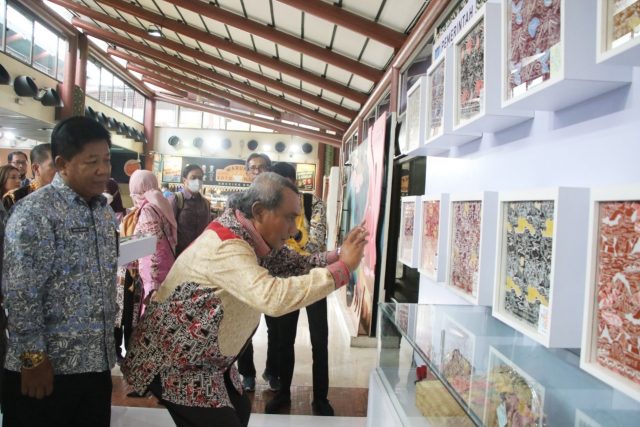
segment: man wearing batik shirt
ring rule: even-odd
[[[178,426],[248,426],[251,404],[243,390],[234,361],[257,329],[261,313],[279,316],[317,301],[348,282],[350,274],[359,264],[368,235],[360,228],[349,234],[338,257],[335,253],[300,258],[299,264],[305,262],[304,275],[284,279],[271,276],[259,263],[259,259],[281,248],[287,239],[296,232],[295,218],[301,213],[297,187],[283,177],[266,171],[256,178],[246,192],[234,199],[235,209],[228,209],[205,230],[177,259],[167,277],[153,298],[141,322],[134,332],[133,344],[121,368],[125,378],[140,394],[148,388],[160,399]],[[328,265],[325,269],[314,265]]]
[[[58,172],[50,185],[40,189],[16,205],[6,227],[3,280],[2,285],[8,317],[8,344],[2,407],[4,424],[15,426],[110,426],[112,384],[110,370],[114,365],[115,357],[113,332],[116,308],[116,291],[117,239],[114,213],[106,204],[106,199],[101,195],[110,176],[110,134],[102,125],[86,117],[73,117],[60,122],[54,129],[51,137],[52,153]]]
[[[7,213],[16,202],[42,187],[50,183],[54,178],[56,171],[51,152],[51,144],[46,143],[37,145],[32,148],[30,155],[31,166],[34,178],[30,183],[17,189],[10,191],[2,197],[2,201]]]

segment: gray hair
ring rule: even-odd
[[[283,189],[287,188],[299,195],[299,192],[296,186],[289,180],[273,172],[264,172],[256,177],[252,184],[246,191],[231,198],[228,203],[228,207],[239,210],[249,219],[253,217],[252,208],[255,202],[259,202],[263,204],[267,210],[273,210],[279,207],[282,200]]]

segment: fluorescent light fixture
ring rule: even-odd
[[[154,25],[150,25],[147,30],[147,32],[150,36],[155,37],[162,37],[163,35],[162,31],[161,30],[158,26]]]

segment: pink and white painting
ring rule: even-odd
[[[551,63],[559,63],[562,59],[552,56],[559,55],[561,50],[553,48],[561,41],[561,0],[509,0],[510,14],[510,23],[508,27],[507,44],[507,64],[509,72],[508,93],[510,97],[514,96],[514,88],[524,86],[526,91],[531,85],[551,79]]]
[[[415,202],[404,202],[402,205],[402,211],[403,215],[402,228],[400,235],[401,259],[407,263],[412,263],[413,245],[414,219],[415,209]]]
[[[597,363],[640,386],[640,201],[599,202],[597,259],[596,276],[597,322],[596,353]]]
[[[452,230],[451,263],[449,276],[449,284],[459,290],[471,296],[477,296],[478,287],[481,227],[481,217],[482,201],[458,201],[452,203]]]
[[[440,200],[423,201],[423,232],[422,241],[421,262],[420,267],[423,272],[428,275],[435,276],[437,268],[439,229]]]

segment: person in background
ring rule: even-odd
[[[195,164],[191,164],[184,167],[182,172],[183,184],[184,186],[182,190],[175,193],[171,202],[178,228],[178,239],[176,249],[176,256],[181,253],[200,235],[211,221],[211,217],[210,202],[200,193],[203,183],[203,173],[201,167]]]
[[[313,379],[313,393],[312,410],[316,415],[333,416],[334,412],[327,398],[329,388],[327,300],[324,298],[306,307],[312,351],[313,363],[312,369]],[[291,402],[290,389],[293,375],[295,360],[294,346],[296,337],[299,309],[281,317],[267,319],[277,330],[277,342],[268,344],[276,346],[277,362],[281,383],[281,389],[265,406],[265,413],[277,413]],[[326,208],[322,200],[310,193],[304,193],[299,195],[302,211],[295,220],[297,233],[285,243],[288,248],[303,256],[326,251]],[[289,262],[287,256],[283,255],[275,258],[266,266],[272,274],[283,271],[282,277],[295,273],[295,271],[288,272]],[[272,167],[272,171],[288,179],[295,185],[296,179],[296,169],[291,163],[279,162]]]
[[[29,184],[4,194],[2,201],[5,208],[8,212],[14,204],[23,198],[51,182],[56,174],[56,170],[51,153],[51,144],[46,143],[34,146],[30,153],[30,157],[31,167],[34,178]]]
[[[8,316],[8,340],[2,408],[4,425],[19,426],[110,426],[112,385],[111,370],[115,361],[113,331],[116,308],[115,290],[118,249],[115,216],[102,194],[111,173],[110,134],[100,123],[85,117],[71,117],[58,123],[52,131],[51,142],[52,154],[58,172],[51,183],[30,195],[15,206],[6,226],[3,280],[2,284]]]
[[[20,187],[28,185],[30,182],[26,175],[28,168],[27,155],[20,151],[15,151],[8,154],[8,163],[14,166],[19,170],[20,178],[21,182]]]
[[[268,172],[257,177],[241,199],[233,199],[237,206],[228,209],[207,227],[203,234],[186,249],[176,262],[150,304],[147,312],[134,332],[133,344],[121,368],[126,381],[139,393],[149,388],[168,410],[177,426],[248,426],[251,403],[242,388],[234,362],[257,328],[261,313],[278,316],[300,308],[324,297],[347,283],[351,272],[359,265],[368,233],[359,227],[348,235],[338,257],[336,251],[312,257],[299,257],[305,274],[285,279],[271,276],[259,263],[259,259],[282,248],[287,238],[296,232],[294,220],[300,213],[298,190],[288,180]],[[327,268],[315,268],[320,262]]]
[[[10,165],[4,165],[0,167],[0,190],[3,196],[9,192],[20,188],[20,173],[18,169],[14,166],[9,164]]]
[[[165,198],[169,198],[173,196],[173,194],[169,189],[166,184],[163,184],[161,188],[161,191],[163,195]]]
[[[108,182],[104,193],[102,194],[107,198],[107,202],[115,212],[118,223],[120,223],[123,218],[126,214],[126,208],[124,208],[121,195],[119,189],[118,183],[114,178],[110,178]]]
[[[254,351],[252,342],[250,340],[244,351],[238,358],[238,369],[243,378],[243,388],[247,391],[255,391],[255,386],[256,370],[253,358]],[[268,383],[269,387],[272,391],[276,391],[280,389],[280,382],[277,365],[276,346],[272,344],[268,344],[266,363],[265,369],[262,374],[262,378]],[[272,164],[271,160],[266,154],[258,153],[251,153],[245,161],[245,169],[249,179],[253,182],[257,176],[270,170]],[[271,343],[277,339],[275,328],[271,328],[270,319],[266,319],[267,327],[268,342]]]

